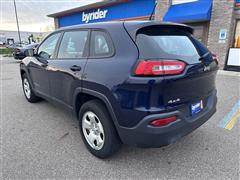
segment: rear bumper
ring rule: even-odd
[[[178,110],[166,113],[150,115],[141,120],[135,127],[129,128],[122,127],[118,128],[118,131],[121,139],[124,144],[141,147],[159,147],[168,145],[176,141],[180,138],[190,133],[194,130],[199,127],[207,121],[216,111],[216,105],[217,101],[216,92],[215,90],[208,98],[206,106],[200,113],[195,116],[186,118],[182,112]],[[174,122],[166,126],[162,127],[153,127],[149,125],[152,120],[172,116],[174,115],[177,116],[177,121]]]
[[[16,59],[20,59],[20,60],[25,58],[25,55],[22,53],[13,53],[14,58]]]

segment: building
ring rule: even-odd
[[[231,68],[240,67],[240,0],[105,0],[100,2],[64,11],[48,15],[50,17],[54,17],[55,28],[59,28],[73,25],[104,21],[127,20],[146,20],[151,18],[158,20],[176,22],[187,24],[193,26],[195,30],[194,35],[212,51],[218,55],[220,60],[220,67],[222,68],[226,67]],[[155,6],[155,2],[157,2],[156,9]]]
[[[80,24],[88,23],[105,21],[122,20],[131,20],[148,19],[153,11],[154,10],[155,0],[105,0],[100,2],[80,7],[64,11],[48,15],[50,17],[54,17],[55,27],[60,28],[66,26]]]

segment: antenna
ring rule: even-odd
[[[157,4],[157,0],[155,2],[154,8],[153,6],[153,10],[149,18],[149,20],[152,20],[153,15],[155,11]]]

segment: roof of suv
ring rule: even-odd
[[[183,29],[192,34],[193,32],[193,28],[189,26],[182,24],[174,23],[170,22],[152,21],[148,20],[150,21],[115,21],[101,22],[85,24],[77,25],[70,26],[61,28],[58,30],[56,31],[66,30],[70,30],[82,28],[95,28],[110,29],[114,27],[121,26],[125,25],[124,26],[132,38],[134,38],[138,30],[144,27],[151,26],[157,26],[155,25],[162,26],[176,26],[174,27]]]
[[[114,26],[119,26],[123,24],[123,21],[111,21],[107,22],[103,22],[91,23],[86,24],[74,25],[61,28],[58,30],[69,30],[73,29],[86,28],[102,28],[106,29]]]
[[[85,24],[77,25],[70,26],[61,28],[59,30],[83,28],[101,28],[103,27],[108,28],[114,26],[118,26],[124,24],[126,26],[131,27],[137,29],[138,29],[142,27],[154,25],[162,25],[175,26],[184,27],[189,30],[192,29],[191,27],[183,24],[168,22],[154,21],[150,21],[150,20],[148,21],[115,21],[101,22]]]

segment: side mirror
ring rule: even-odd
[[[40,62],[45,66],[47,66],[48,62],[46,59],[39,57],[37,57],[38,61]]]
[[[42,51],[38,54],[34,54],[34,57],[35,55],[38,60],[39,61],[45,65],[49,64],[48,63],[48,59],[50,58],[49,54],[43,51]]]

